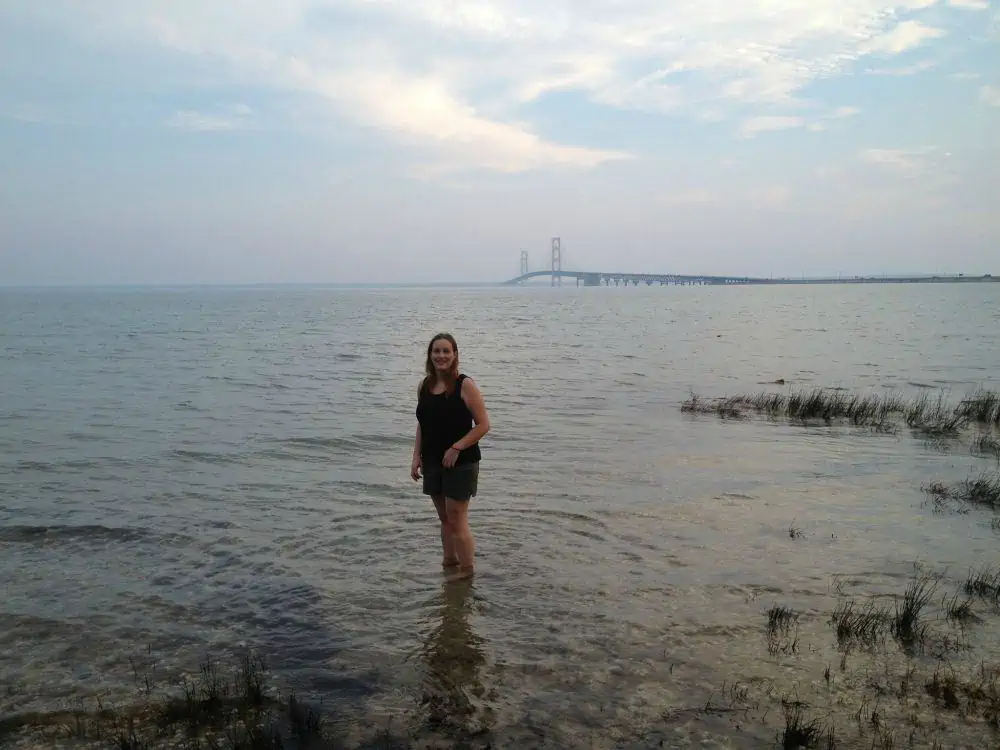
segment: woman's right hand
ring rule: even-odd
[[[411,477],[414,481],[418,481],[421,479],[421,475],[420,471],[422,466],[422,462],[420,456],[415,456],[412,461],[411,466]]]

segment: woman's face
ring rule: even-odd
[[[431,350],[431,357],[433,365],[438,372],[445,372],[449,371],[455,359],[455,353],[451,344],[447,339],[439,339],[433,342]]]

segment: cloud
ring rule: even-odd
[[[934,62],[925,60],[914,64],[895,68],[883,68],[869,69],[864,72],[868,75],[883,76],[906,76],[919,74],[936,66]]]
[[[1000,107],[1000,88],[990,85],[984,85],[979,92],[979,101],[987,106],[996,107]]]
[[[948,4],[953,7],[969,10],[986,10],[989,8],[989,4],[988,0],[948,0]]]
[[[741,126],[741,133],[744,138],[751,138],[760,133],[804,127],[813,132],[820,132],[827,129],[826,121],[842,120],[859,114],[861,109],[851,106],[841,106],[816,118],[812,119],[801,116],[758,116],[744,120]]]
[[[928,40],[939,38],[945,34],[943,30],[928,26],[912,19],[901,23],[890,32],[875,39],[869,45],[868,50],[875,53],[899,54],[920,46]]]
[[[887,170],[897,175],[909,178],[917,177],[933,171],[940,168],[944,161],[951,157],[951,153],[935,147],[925,147],[916,149],[886,149],[870,148],[861,152],[860,156],[861,162]]]
[[[751,137],[762,132],[777,131],[805,126],[806,122],[805,118],[794,116],[758,116],[744,121],[741,126],[741,133],[746,137]]]
[[[243,128],[252,111],[247,105],[242,104],[229,108],[230,114],[210,114],[192,110],[182,110],[177,112],[165,122],[168,127],[189,132],[217,132],[237,130]]]
[[[73,0],[50,0],[46,16],[101,41],[152,42],[173,53],[199,59],[220,78],[244,86],[258,86],[320,98],[339,116],[443,163],[510,172],[551,168],[588,169],[630,157],[628,143],[580,143],[528,120],[524,113],[553,94],[570,93],[595,106],[688,117],[696,121],[731,119],[742,136],[789,127],[825,127],[800,112],[827,108],[823,102],[803,101],[804,92],[815,82],[852,73],[869,56],[887,57],[909,51],[944,36],[946,24],[934,0],[780,0],[762,5],[733,0],[622,1],[614,3],[512,0],[286,0],[278,5],[265,0],[228,0],[224,14],[218,4],[189,0],[104,0],[83,5]],[[224,127],[215,114],[200,116],[195,110],[180,112],[178,122],[197,127]],[[934,27],[915,17],[934,12]]]
[[[630,158],[625,152],[563,145],[543,139],[521,124],[497,121],[484,116],[472,106],[459,100],[440,79],[432,76],[420,77],[393,70],[358,72],[350,76],[313,76],[308,70],[299,69],[303,85],[313,87],[331,99],[347,105],[362,114],[365,122],[393,133],[404,142],[442,150],[449,159],[502,172],[518,172],[541,167],[591,168],[608,161]]]
[[[855,116],[860,113],[860,109],[852,106],[843,106],[824,116],[827,119],[843,119]]]

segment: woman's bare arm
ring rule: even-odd
[[[459,450],[464,450],[474,445],[489,432],[490,426],[488,413],[480,390],[476,384],[470,377],[463,379],[461,396],[473,415],[474,427],[461,439],[452,446]]]

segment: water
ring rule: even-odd
[[[164,670],[196,667],[199,655],[248,643],[260,647],[280,684],[335,707],[352,727],[372,721],[418,722],[422,698],[491,731],[495,746],[636,747],[654,744],[755,747],[781,728],[780,694],[817,692],[825,665],[841,661],[828,619],[840,593],[902,592],[917,560],[958,586],[971,566],[997,560],[997,535],[984,511],[941,515],[926,505],[921,482],[959,480],[989,465],[965,449],[936,450],[906,435],[683,415],[678,406],[693,391],[705,396],[820,386],[868,391],[946,389],[953,401],[977,387],[1000,388],[1000,284],[750,288],[250,289],[2,290],[0,379],[0,653],[0,715],[66,707],[96,694],[125,695],[135,689],[129,656],[153,653]],[[477,577],[471,585],[442,586],[436,515],[409,475],[416,390],[428,338],[441,329],[457,335],[463,369],[481,385],[492,423],[470,521],[477,540]],[[758,721],[699,709],[735,681],[749,682],[772,711]],[[803,611],[797,654],[769,654],[764,634],[768,608],[776,603]],[[997,654],[1000,634],[994,617],[967,633],[972,654]],[[835,694],[861,700],[847,670]]]

